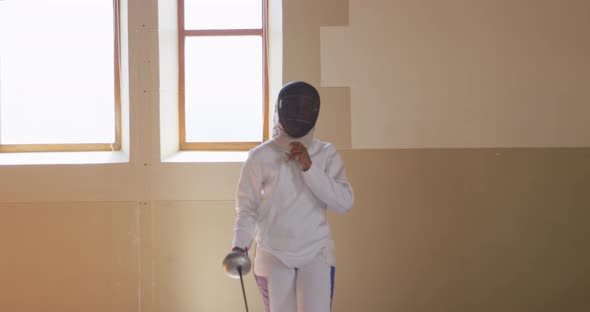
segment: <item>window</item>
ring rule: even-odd
[[[121,112],[119,60],[119,0],[0,0],[0,152],[79,151],[119,150],[121,146]]]
[[[179,32],[179,141],[181,150],[235,151],[250,149],[268,138],[268,102],[267,43],[267,0],[178,0]]]

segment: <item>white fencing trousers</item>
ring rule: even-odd
[[[255,277],[265,305],[266,312],[329,312],[331,308],[331,303],[333,292],[333,286],[335,269],[326,261],[325,256],[320,253],[315,259],[305,266],[297,268],[292,268],[287,266],[274,256],[261,250],[257,250],[255,258],[254,269]]]

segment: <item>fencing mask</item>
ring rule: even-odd
[[[286,134],[293,138],[301,138],[314,128],[319,115],[320,99],[319,94],[315,88],[311,85],[301,81],[288,83],[284,86],[279,93],[277,103],[277,107],[279,122]]]

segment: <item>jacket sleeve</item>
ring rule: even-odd
[[[245,249],[249,249],[251,245],[256,228],[257,218],[257,213],[261,197],[262,182],[260,169],[252,159],[250,154],[243,166],[238,183],[236,197],[236,211],[237,215],[234,225],[234,231],[232,247],[239,247]]]
[[[316,196],[327,205],[327,208],[336,213],[345,213],[353,207],[354,199],[353,189],[347,179],[344,166],[344,162],[332,144],[329,144],[325,147],[327,156],[324,169],[321,165],[321,162],[315,163],[312,158],[312,164],[308,171],[301,173],[306,184]]]

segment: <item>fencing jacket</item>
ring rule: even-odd
[[[282,140],[280,135],[266,142],[251,150],[243,166],[238,185],[236,199],[237,216],[234,227],[233,247],[249,248],[255,236],[257,247],[279,258],[284,264],[295,268],[306,264],[332,243],[326,213],[328,209],[336,213],[344,213],[351,209],[353,204],[353,191],[347,180],[342,159],[332,144],[312,139],[299,139],[307,146],[312,162],[308,171],[303,172],[298,161],[289,160],[288,147],[289,140]]]

